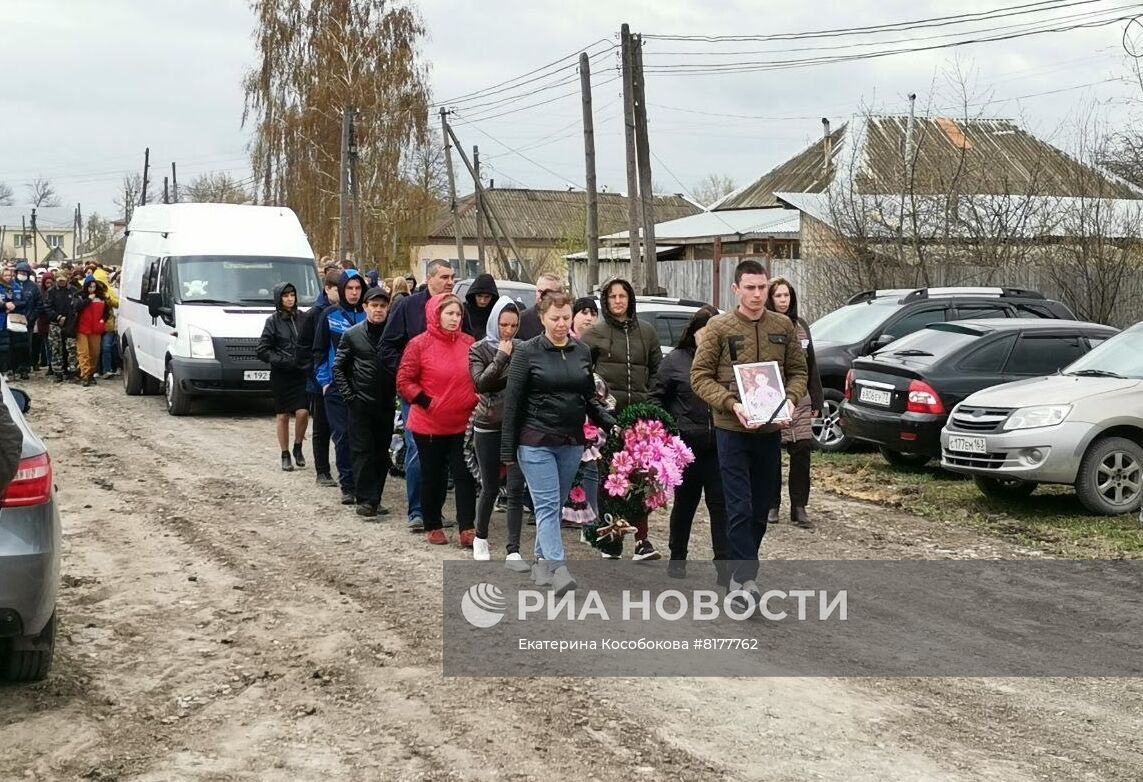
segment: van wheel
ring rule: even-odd
[[[814,437],[822,451],[835,453],[848,451],[854,441],[842,431],[840,420],[840,409],[844,396],[842,392],[832,389],[824,389],[824,402],[820,417],[812,420],[812,429]]]
[[[38,636],[27,639],[17,639],[11,642],[6,650],[0,650],[0,680],[12,682],[29,682],[44,680],[50,671],[53,656],[56,633],[56,615],[54,611],[48,622]]]
[[[173,416],[183,416],[190,414],[191,404],[191,398],[181,387],[172,367],[168,364],[165,372],[164,385],[165,396],[168,413]]]
[[[1143,495],[1143,447],[1128,438],[1109,437],[1097,441],[1091,445],[1081,461],[1075,485],[1077,496],[1083,506],[1091,512],[1103,515],[1116,515],[1134,512],[1139,509]]]
[[[144,378],[135,358],[133,346],[129,342],[123,353],[122,364],[122,372],[124,391],[128,396],[136,396],[144,394]]]
[[[1038,486],[1037,482],[1023,480],[1015,478],[1003,478],[979,475],[974,475],[973,479],[978,489],[986,496],[995,499],[1020,499],[1031,495]]]
[[[892,450],[882,446],[878,449],[883,458],[892,466],[902,468],[909,468],[918,469],[923,467],[929,463],[932,457],[926,454],[906,453]]]

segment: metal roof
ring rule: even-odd
[[[797,238],[800,230],[800,213],[795,209],[777,207],[756,209],[706,212],[656,224],[655,229],[656,240],[680,244],[714,241],[715,237],[733,241],[741,237],[758,238]],[[601,241],[615,242],[626,241],[629,234],[627,230],[601,237]]]
[[[569,238],[579,239],[585,233],[586,217],[586,196],[583,190],[545,190],[494,188],[485,190],[486,201],[496,210],[507,232],[516,240],[534,240],[563,241]],[[598,193],[600,234],[615,232],[628,224],[628,198],[622,193]],[[655,220],[671,220],[701,212],[701,207],[680,195],[656,195],[654,199]],[[476,237],[476,211],[475,196],[471,194],[458,200],[458,216],[463,237],[471,239]],[[428,234],[429,238],[451,241],[455,236],[452,213],[446,210]]]
[[[954,193],[1000,195],[1079,196],[1143,200],[1143,191],[1108,171],[1085,164],[1005,119],[983,119],[915,118],[913,128],[914,160],[910,177],[906,175],[905,149],[909,118],[900,116],[856,117],[830,134],[828,164],[824,140],[819,140],[756,181],[720,200],[711,208],[721,210],[776,206],[775,193],[820,193],[844,179],[861,193],[898,193],[904,190],[922,194]]]
[[[629,260],[630,252],[630,247],[626,244],[609,247],[603,246],[599,247],[599,260]],[[656,257],[680,249],[677,245],[671,246],[667,246],[656,244],[655,251]],[[572,260],[587,260],[587,251],[583,251],[563,256],[567,259]]]
[[[41,230],[55,230],[64,229],[69,230],[73,229],[74,207],[36,207],[37,228]],[[31,226],[31,215],[33,206],[0,206],[0,226],[19,229],[22,217],[29,231]]]

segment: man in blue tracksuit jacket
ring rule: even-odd
[[[317,323],[313,346],[316,379],[324,394],[325,408],[331,435],[334,442],[338,481],[342,492],[341,503],[349,505],[356,503],[348,434],[348,410],[333,381],[332,365],[341,337],[350,327],[366,320],[361,300],[364,293],[364,279],[356,269],[349,269],[343,272],[338,289],[338,304],[327,306]]]

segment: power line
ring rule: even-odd
[[[556,172],[522,153],[519,149],[513,148],[496,138],[479,126],[470,121],[460,118],[459,123],[471,127],[504,149],[530,163],[534,166],[550,174],[567,182],[574,184],[581,189],[586,189],[585,185],[577,183],[575,179]]]

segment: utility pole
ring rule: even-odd
[[[441,107],[440,112],[444,145],[446,171],[449,189],[450,203],[450,210],[453,218],[457,255],[458,266],[457,273],[463,276],[465,263],[463,239],[459,218],[454,175],[451,154],[450,137],[452,137],[452,132],[447,119],[447,108]],[[465,155],[457,142],[458,150],[462,156]]]
[[[341,140],[339,182],[338,260],[342,262],[346,260],[347,254],[349,219],[348,177],[349,169],[348,163],[351,126],[351,109],[347,105],[343,110],[341,134]]]
[[[170,204],[169,195],[170,197],[169,188],[169,178],[164,175],[163,182],[163,204]]]
[[[657,249],[655,243],[654,199],[649,142],[642,49],[642,38],[640,34],[630,43],[634,69],[633,81],[634,87],[637,153],[643,234],[643,295],[660,295],[657,271]]]
[[[83,248],[86,253],[89,248],[83,247],[83,236],[84,228],[81,204],[77,203],[77,220],[78,230],[77,232],[79,239],[78,245]],[[75,254],[73,249],[73,258]]]
[[[179,193],[177,180],[176,163],[172,161],[171,166],[171,181],[173,200],[174,203],[179,203]]]
[[[476,231],[478,251],[479,274],[487,271],[485,260],[485,242],[483,226],[483,201],[479,188],[475,188],[476,218]],[[473,157],[474,179],[479,183],[480,177],[479,146],[473,145]]]
[[[32,239],[34,259],[33,266],[38,266],[38,244],[37,239],[38,235],[37,222],[36,208],[31,208],[31,223]]]
[[[23,252],[22,259],[26,259],[27,236],[28,237],[25,218],[22,214],[21,219],[21,248]],[[33,235],[33,244],[36,238]]]
[[[626,161],[629,235],[629,255],[631,283],[636,293],[642,289],[643,272],[640,260],[640,249],[639,190],[636,151],[634,82],[634,68],[631,36],[628,23],[621,26],[621,43]]]
[[[599,247],[598,202],[596,174],[590,69],[588,54],[584,51],[580,56],[580,73],[586,177],[588,281],[589,290],[594,291],[599,287]]]
[[[355,121],[357,112],[355,107],[351,113],[349,157],[350,169],[351,193],[353,209],[353,237],[354,259],[361,264],[366,257],[364,250],[362,216],[358,170],[358,149],[356,125]]]
[[[147,199],[149,176],[149,146],[145,150],[144,166],[141,192],[140,199],[140,205],[146,205]]]
[[[79,230],[79,206],[78,203],[73,214],[73,231],[72,254],[72,258],[77,257],[77,250]]]

